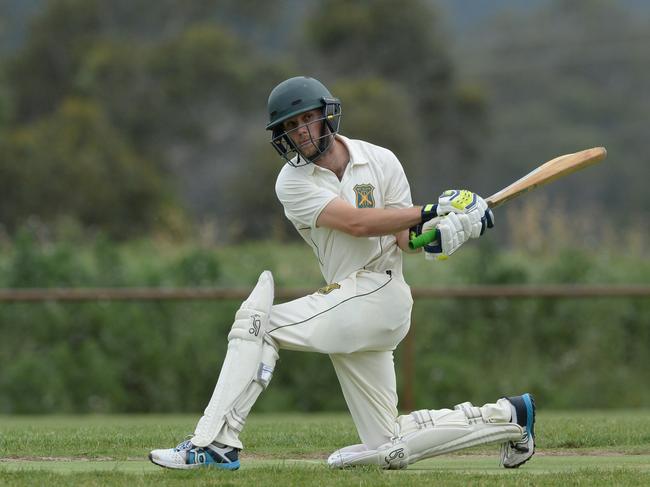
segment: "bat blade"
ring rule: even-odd
[[[491,209],[496,207],[524,193],[555,180],[559,178],[594,164],[606,158],[607,152],[604,147],[596,147],[573,153],[560,156],[545,163],[508,186],[489,197],[485,199]]]
[[[603,147],[596,147],[573,153],[560,156],[545,163],[505,188],[499,191],[486,199],[488,206],[494,208],[522,194],[600,161],[606,157],[608,151]],[[433,229],[414,238],[409,241],[409,248],[414,249],[419,248],[438,240],[438,229]]]

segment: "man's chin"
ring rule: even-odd
[[[299,152],[301,156],[307,159],[314,157],[318,154],[318,149],[312,145],[310,145],[299,149]]]

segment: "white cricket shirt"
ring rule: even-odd
[[[354,140],[338,135],[336,136],[348,149],[350,159],[340,182],[334,173],[315,164],[297,167],[287,164],[281,169],[276,182],[276,193],[285,210],[285,214],[305,241],[311,246],[318,260],[321,271],[327,283],[339,282],[356,271],[364,269],[377,272],[392,271],[395,276],[402,277],[402,251],[397,247],[395,235],[376,237],[355,237],[333,229],[316,227],[317,218],[328,203],[338,197],[359,208],[406,208],[412,206],[410,188],[403,169],[398,159],[390,150],[359,140]]]

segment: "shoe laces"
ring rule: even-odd
[[[184,451],[192,449],[194,446],[191,442],[192,435],[187,435],[184,440],[175,447],[174,450],[178,452],[179,451]]]

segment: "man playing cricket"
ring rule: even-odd
[[[277,178],[276,192],[287,217],[314,252],[327,285],[315,293],[284,304],[273,305],[274,289],[272,273],[264,270],[251,294],[237,312],[228,339],[228,348],[216,387],[192,437],[174,448],[155,450],[148,455],[152,462],[167,468],[188,469],[210,466],[233,470],[239,468],[240,434],[253,404],[270,382],[280,349],[325,353],[330,357],[361,441],[332,453],[327,463],[334,468],[374,464],[386,469],[399,469],[425,458],[491,442],[502,443],[501,462],[507,468],[517,467],[533,456],[535,408],[531,394],[499,399],[479,408],[466,401],[452,409],[422,410],[398,416],[393,351],[408,332],[413,299],[402,274],[402,252],[409,252],[408,239],[437,227],[440,239],[424,247],[425,258],[433,261],[447,258],[470,238],[478,238],[493,222],[493,215],[481,197],[466,190],[446,190],[434,205],[413,206],[409,185],[400,162],[390,150],[339,135],[341,104],[320,81],[305,76],[287,79],[273,89],[267,102],[273,146],[287,162]]]

